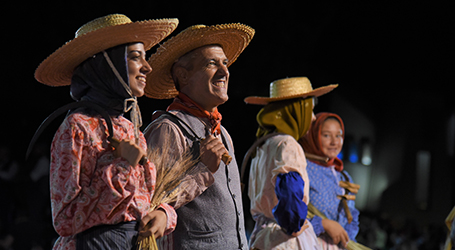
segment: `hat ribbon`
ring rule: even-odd
[[[135,137],[136,143],[137,145],[139,141],[139,129],[142,125],[142,121],[141,114],[138,104],[136,96],[133,96],[132,91],[130,87],[124,80],[120,75],[118,71],[115,67],[109,56],[106,51],[102,51],[105,58],[113,72],[121,83],[124,88],[130,96],[132,98],[128,98],[124,100],[124,111],[125,113],[130,111],[131,110],[132,111],[130,115],[131,120],[134,126],[134,133]],[[131,102],[130,106],[128,103]]]
[[[135,97],[129,98],[124,100],[124,111],[125,113],[130,111],[131,110],[132,111],[130,116],[132,121],[134,125],[134,131],[136,140],[136,144],[138,143],[139,135],[139,129],[142,125],[142,121],[141,114],[137,100],[137,97],[133,96]],[[129,106],[128,103],[131,102]]]

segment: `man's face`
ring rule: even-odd
[[[186,75],[185,80],[181,82],[180,91],[185,94],[206,110],[211,112],[214,109],[228,100],[228,96],[227,92],[228,88],[229,72],[227,66],[228,60],[222,48],[216,45],[211,45],[199,48],[191,52],[188,70],[185,68]]]

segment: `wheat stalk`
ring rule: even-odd
[[[181,155],[176,156],[171,153],[172,149],[169,145],[168,140],[162,147],[153,149],[148,151],[148,157],[154,164],[156,168],[156,178],[155,191],[151,200],[151,204],[149,212],[153,211],[161,204],[165,203],[170,204],[176,201],[180,194],[184,193],[187,184],[184,180],[185,176],[197,173],[196,168],[194,168],[197,161],[192,158],[192,156],[188,150]],[[153,235],[142,239],[137,242],[137,249],[142,250],[158,250],[155,237]],[[147,230],[151,225],[147,225]]]
[[[321,217],[322,219],[326,219],[328,218],[311,203],[309,203],[308,206],[308,214],[307,218],[311,218],[316,215],[317,216]],[[346,246],[346,249],[349,250],[370,250],[372,249],[368,247],[356,242],[349,240]]]

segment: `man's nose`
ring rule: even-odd
[[[229,73],[230,75],[227,65],[224,65],[224,64],[220,66],[218,71],[220,75],[222,75],[228,77],[229,77]]]

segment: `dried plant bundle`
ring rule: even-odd
[[[328,218],[311,203],[309,203],[308,206],[308,214],[307,218],[311,218],[316,215],[317,216],[321,217],[322,219],[326,219]],[[347,250],[370,250],[372,249],[368,247],[356,242],[349,240],[346,247]]]
[[[173,148],[169,147],[170,142],[166,142],[162,147],[149,150],[147,158],[156,166],[156,182],[154,195],[152,197],[151,201],[150,212],[155,210],[159,205],[164,203],[171,204],[177,201],[177,197],[185,191],[187,184],[184,180],[186,176],[196,174],[197,170],[194,167],[198,161],[193,159],[191,153],[188,151],[181,155],[173,154]],[[144,250],[158,250],[156,240],[153,235],[137,242],[137,249]]]

